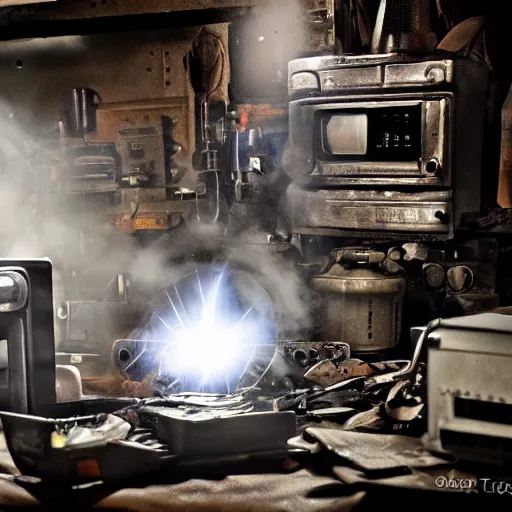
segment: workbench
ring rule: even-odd
[[[33,478],[20,477],[6,447],[4,437],[0,434],[0,510],[37,508],[49,510],[80,510],[96,508],[101,510],[156,511],[196,510],[207,511],[244,511],[248,512],[277,511],[307,512],[311,511],[336,512],[355,510],[375,510],[380,507],[409,511],[416,506],[442,503],[445,507],[481,504],[487,506],[512,498],[510,494],[502,496],[453,492],[439,489],[440,476],[443,481],[462,479],[462,474],[450,469],[423,472],[369,481],[359,472],[348,467],[333,465],[331,471],[314,467],[304,468],[285,465],[280,472],[232,475],[217,479],[192,478],[180,483],[164,484],[165,476],[160,474],[157,480],[132,482],[125,489],[101,484],[92,484],[73,489],[50,487]]]

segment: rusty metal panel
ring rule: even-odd
[[[103,103],[118,103],[190,97],[191,93],[190,83],[183,61],[190,48],[193,36],[197,33],[198,28],[186,31],[165,31],[61,37],[55,38],[3,42],[0,46],[0,72],[2,76],[2,90],[0,94],[0,103],[22,126],[35,131],[49,131],[53,129],[62,113],[71,110],[72,89],[76,87],[87,87],[97,91]],[[226,42],[227,26],[216,25],[212,27]],[[229,69],[226,73],[222,90],[225,95]]]
[[[4,42],[0,47],[0,71],[3,77],[0,101],[8,104],[14,116],[26,126],[42,129],[50,129],[49,122],[56,123],[62,111],[70,111],[72,88],[85,87],[96,90],[104,103],[112,103],[163,98],[173,95],[181,97],[186,86],[183,74],[170,91],[163,88],[162,43],[172,41],[172,35],[160,32],[152,34],[145,33],[65,37],[24,41]],[[179,42],[174,53],[174,68],[178,70],[186,51],[185,45]]]
[[[190,97],[174,98],[167,100],[132,102],[113,104],[102,104],[97,112],[97,132],[96,141],[101,142],[112,142],[116,140],[118,129],[147,125],[158,125],[161,121],[161,116],[166,116],[176,119],[177,123],[174,129],[174,139],[183,149],[173,158],[177,165],[186,168],[190,171],[192,167],[192,156],[195,149],[194,122],[194,103]]]
[[[116,229],[123,232],[146,231],[162,231],[171,229],[177,226],[181,221],[181,214],[161,213],[157,211],[155,212],[138,214],[134,219],[128,214],[118,214],[113,217],[112,222]]]
[[[192,92],[187,72],[184,63],[184,59],[189,52],[192,38],[184,40],[163,41],[162,46],[157,56],[160,68],[160,72],[158,75],[163,95],[162,97],[181,96],[185,96]],[[198,30],[193,32],[194,37],[197,34]]]
[[[175,129],[176,140],[182,146],[182,150],[187,153],[193,152],[194,132],[190,129],[194,119],[190,115],[192,99],[188,97],[167,99],[114,103],[104,103],[97,109],[97,132],[96,141],[101,142],[115,142],[117,135],[117,131],[121,128],[128,128],[140,125],[159,124],[161,116],[167,116],[177,119],[178,123]]]

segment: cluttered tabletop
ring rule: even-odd
[[[307,1],[52,1],[1,0],[0,174],[3,212],[0,279],[0,512],[9,509],[165,511],[287,511],[406,510],[426,504],[499,506],[512,495],[512,235],[512,81],[508,2],[452,1]]]
[[[257,454],[234,454],[222,457],[205,457],[187,456],[171,458],[165,456],[166,451],[141,428],[135,428],[127,441],[111,441],[108,446],[83,448],[81,453],[68,449],[62,459],[56,454],[52,462],[38,468],[42,478],[21,475],[12,458],[2,435],[1,448],[0,505],[2,509],[37,506],[53,510],[63,506],[81,509],[96,508],[112,510],[258,510],[333,511],[366,509],[377,506],[382,498],[443,499],[443,503],[454,504],[474,503],[475,499],[495,500],[500,497],[494,488],[499,479],[495,478],[483,489],[475,475],[458,469],[454,463],[433,456],[422,448],[420,440],[408,436],[351,432],[333,428],[312,427],[290,442],[296,449],[274,450]],[[5,431],[15,445],[17,435],[35,443],[36,430],[21,424],[16,425],[17,433]],[[115,413],[105,419],[112,429],[122,421]],[[103,481],[94,482],[95,471],[104,471]],[[84,430],[75,424],[75,437],[84,436]],[[393,507],[410,506],[410,501],[399,500]],[[95,406],[108,407],[113,405],[101,400]],[[68,472],[73,465],[78,469],[71,478]],[[181,446],[185,451],[193,449],[185,444]],[[21,456],[18,466],[26,464]],[[141,447],[135,448],[129,445],[141,443]],[[154,451],[162,451],[154,458]],[[272,438],[272,432],[264,433]]]
[[[456,372],[436,373],[450,367],[452,355],[464,359],[464,353],[448,350],[463,330],[489,329],[487,343],[498,350],[512,317],[492,314],[466,319],[431,323],[421,332],[412,361],[365,362],[340,352],[312,367],[299,383],[282,367],[288,360],[277,352],[270,367],[254,385],[223,394],[182,392],[175,394],[158,393],[150,397],[91,397],[50,405],[40,416],[0,412],[3,431],[1,441],[0,507],[41,506],[52,509],[65,507],[123,510],[313,510],[330,511],[374,508],[387,498],[395,509],[408,508],[414,503],[442,500],[443,504],[488,503],[511,497],[509,451],[499,449],[500,433],[506,426],[489,423],[494,409],[487,407],[485,422],[476,420],[475,409],[468,409],[467,394],[455,389]],[[427,366],[420,355],[435,330],[444,342],[429,350]],[[438,408],[453,398],[452,420]],[[482,385],[476,368],[467,384]],[[136,396],[136,384],[121,389]],[[464,431],[475,429],[470,444]],[[154,381],[153,388],[165,389],[165,383]],[[480,354],[479,364],[485,366],[485,355]],[[483,433],[488,444],[478,441]],[[430,390],[427,381],[437,384]]]

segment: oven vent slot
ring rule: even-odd
[[[488,402],[477,400],[455,397],[454,402],[454,416],[457,418],[469,419],[507,425],[512,425],[512,406],[504,403]]]
[[[441,429],[440,438],[443,449],[455,452],[477,452],[491,456],[499,452],[501,457],[505,454],[512,454],[512,439],[472,433],[466,433]]]

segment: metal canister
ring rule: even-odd
[[[335,263],[328,272],[312,279],[313,287],[323,297],[321,338],[326,341],[341,341],[349,344],[353,352],[373,352],[391,349],[397,345],[400,338],[403,304],[406,286],[405,278],[401,275],[388,273],[380,268],[376,269],[369,266],[361,267],[345,266]]]
[[[373,35],[372,48],[373,54],[400,53],[427,53],[435,50],[437,43],[436,35],[431,28],[430,19],[430,2],[422,0],[381,0]]]

